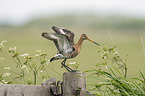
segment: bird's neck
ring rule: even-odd
[[[84,40],[83,40],[81,36],[77,44],[76,43],[76,47],[80,47],[80,49]]]

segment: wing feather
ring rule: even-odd
[[[71,46],[66,36],[60,34],[54,33],[50,34],[52,33],[42,33],[42,36],[47,39],[53,41],[58,51],[58,53],[61,53],[59,54],[64,53],[72,52],[73,51],[72,44]]]
[[[75,36],[73,32],[67,29],[66,29],[59,27],[53,26],[52,29],[58,34],[60,34],[66,36],[66,38],[67,38],[69,43],[72,45],[74,45],[74,36]]]

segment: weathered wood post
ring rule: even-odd
[[[56,80],[57,79],[53,78],[49,80],[48,79],[45,83],[44,81],[41,85],[21,85],[7,84],[0,84],[0,96],[54,96],[51,92],[50,90],[52,85],[55,85],[56,81]]]
[[[54,96],[52,95],[51,94],[50,89],[51,88],[45,85],[44,86],[42,85],[18,85],[8,84],[4,84],[2,85],[1,83],[0,88],[0,96]]]
[[[77,72],[67,72],[63,73],[63,96],[76,96],[77,92],[76,90],[79,88],[83,88],[86,89],[86,78],[84,77],[86,77],[85,73]]]
[[[95,96],[87,91],[86,90],[86,80],[85,76],[86,78],[86,74],[81,72],[67,72],[63,73],[63,96]]]

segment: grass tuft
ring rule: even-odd
[[[95,68],[91,70],[90,70],[84,72],[89,72],[92,74],[87,77],[89,78],[93,77],[96,81],[97,82],[99,82],[100,78],[102,79],[100,83],[94,84],[95,85],[93,89],[92,87],[92,91],[96,93],[96,94],[100,94],[102,96],[107,96],[105,95],[112,96],[141,96],[145,95],[145,77],[142,71],[140,71],[141,79],[139,78],[127,78],[127,74],[128,70],[126,62],[126,58],[124,61],[118,53],[116,46],[110,48],[108,47],[100,48],[99,53],[102,57],[106,57],[101,59],[103,59],[103,62],[101,63],[97,63]]]

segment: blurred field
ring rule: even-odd
[[[144,44],[145,42],[145,22],[141,20],[134,21],[134,19],[122,19],[122,20],[115,18],[116,23],[109,22],[112,20],[113,22],[113,18],[110,20],[111,19],[106,19],[107,24],[104,19],[95,19],[87,20],[88,19],[77,20],[79,19],[72,16],[72,19],[68,19],[71,18],[71,17],[67,16],[67,18],[62,16],[62,18],[60,15],[60,17],[56,19],[56,17],[49,19],[39,19],[29,22],[29,23],[22,26],[1,26],[0,29],[0,42],[3,40],[8,40],[6,47],[7,49],[12,46],[15,46],[20,53],[21,54],[25,53],[29,53],[30,55],[34,55],[36,54],[36,50],[41,49],[43,53],[44,52],[49,54],[47,59],[49,59],[55,55],[57,51],[53,43],[53,42],[47,40],[43,38],[42,39],[41,33],[44,32],[53,32],[51,28],[54,25],[69,29],[75,33],[75,42],[77,42],[80,36],[80,35],[84,33],[88,35],[89,38],[97,42],[102,46],[113,46],[114,44],[115,43],[121,56],[124,60],[127,56],[127,59],[128,63],[127,64],[129,72],[128,73],[128,77],[139,77],[139,69],[143,71],[145,74],[145,62],[141,43],[140,38],[142,36],[144,40]],[[101,62],[101,57],[99,53],[98,55],[98,47],[90,42],[88,41],[84,41],[80,54],[75,58],[70,60],[67,60],[67,63],[72,62],[76,62],[80,64],[79,68],[81,72],[82,72],[89,69],[94,67],[97,63],[97,62]],[[14,62],[8,57],[3,54],[0,54],[0,57],[5,57],[6,61],[0,61],[0,67],[7,66],[11,66],[13,71],[14,69],[15,71],[16,66]],[[58,72],[61,74],[66,70],[61,68],[61,60],[53,62],[48,65],[53,68]],[[57,77],[57,79],[62,79],[61,76],[60,76],[48,68],[49,69],[45,72],[51,77]],[[87,81],[90,83],[93,81],[89,80]],[[17,83],[21,83],[21,81],[17,81]],[[110,36],[108,33],[111,33],[111,38]],[[40,85],[41,81],[37,83]],[[127,22],[125,24],[123,20]],[[88,22],[85,24],[83,23]],[[2,72],[1,69],[0,72]],[[62,21],[59,20],[61,19]],[[101,26],[98,25],[100,24]]]

